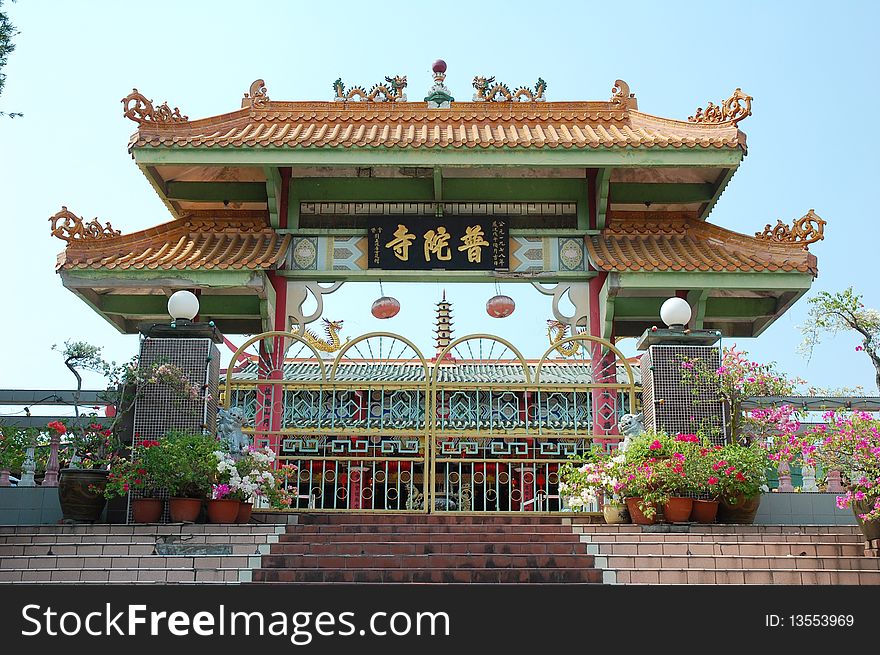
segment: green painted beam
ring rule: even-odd
[[[99,311],[110,315],[143,316],[163,315],[167,314],[167,297],[156,295],[133,295],[110,294],[99,296]],[[214,316],[260,316],[260,298],[255,295],[251,296],[227,295],[222,296],[202,295],[200,299],[200,314]]]
[[[713,318],[734,317],[750,316],[754,317],[763,316],[771,316],[776,313],[778,302],[776,298],[742,298],[720,297],[709,297],[706,302],[706,316]]]
[[[439,167],[434,167],[433,174],[433,182],[434,200],[438,205],[438,212],[443,210],[442,209],[439,204],[443,202],[443,182],[442,169]]]
[[[688,292],[687,297],[687,301],[692,309],[692,317],[689,326],[692,329],[704,329],[704,322],[707,304],[708,295],[708,291],[704,289],[693,289]]]
[[[132,148],[132,155],[139,164],[170,165],[269,165],[406,166],[521,166],[624,167],[665,166],[682,167],[735,167],[742,161],[743,151],[740,147],[719,149],[659,148],[570,149],[526,148],[480,148],[448,149],[367,147],[361,148],[305,148],[273,147],[247,148],[225,147],[198,148],[188,147],[145,147]]]
[[[581,179],[560,178],[542,179],[500,178],[453,178],[445,177],[438,183],[436,171],[433,178],[409,178],[403,179],[381,178],[301,178],[292,183],[291,203],[307,202],[388,201],[433,201],[438,202],[438,194],[443,201],[534,202],[582,202],[586,195],[586,181]]]
[[[707,202],[714,197],[716,190],[715,185],[708,183],[685,183],[681,184],[667,183],[612,183],[609,188],[610,202],[619,204],[664,203],[688,203]]]
[[[278,270],[279,275],[289,279],[328,281],[346,281],[353,282],[362,281],[439,282],[475,282],[528,283],[535,281],[550,283],[561,281],[585,281],[595,276],[595,272],[550,272],[533,275],[498,273],[491,271],[447,271],[441,270],[425,271],[389,270],[373,269],[354,271],[330,270],[285,270]]]
[[[401,179],[379,178],[298,178],[291,181],[291,204],[299,206],[299,202],[353,202],[358,201],[369,202],[422,201],[429,202],[434,199],[434,181],[430,178],[413,178]]]
[[[263,271],[240,270],[142,270],[101,270],[90,270],[61,271],[64,286],[90,288],[100,286],[136,288],[140,285],[153,286],[161,286],[174,289],[198,287],[218,288],[249,287],[257,290],[264,289],[267,283]]]
[[[605,228],[606,222],[606,217],[612,169],[607,167],[599,170],[596,182],[597,194],[597,223],[596,228],[600,230]]]
[[[790,273],[768,272],[745,273],[741,272],[630,272],[618,274],[617,282],[621,288],[634,289],[690,289],[695,288],[718,289],[792,290],[809,289],[813,279],[809,273]]]
[[[266,202],[268,198],[267,193],[267,184],[260,182],[167,182],[166,186],[168,198],[173,200],[213,202]]]
[[[630,319],[635,318],[652,320],[653,319],[658,319],[660,307],[667,298],[659,297],[630,297],[617,297],[615,305],[615,317],[619,319]]]
[[[706,220],[723,192],[736,171],[738,167],[731,167],[724,170],[716,185],[716,190],[712,197],[704,206],[701,211],[700,216],[701,220]]]
[[[275,228],[280,227],[280,197],[282,184],[280,172],[276,166],[266,166],[264,170],[266,177],[266,185],[267,201],[270,220],[270,225]]]

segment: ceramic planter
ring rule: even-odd
[[[753,523],[759,507],[761,499],[760,493],[758,495],[748,498],[741,496],[736,497],[731,503],[729,498],[722,497],[719,505],[717,517],[719,523],[740,524],[751,524]]]
[[[195,522],[199,515],[202,505],[202,499],[198,498],[169,498],[169,514],[171,522]]]
[[[134,523],[158,523],[162,515],[163,505],[163,500],[156,498],[140,498],[131,500],[131,509],[132,519]]]
[[[656,510],[650,519],[645,515],[639,507],[639,505],[643,502],[641,498],[626,498],[625,501],[632,523],[642,525],[651,525],[657,522],[657,515]]]
[[[235,523],[239,512],[240,501],[232,499],[213,499],[207,501],[207,517],[209,523]]]
[[[714,522],[717,515],[719,504],[718,500],[704,500],[694,499],[690,520],[702,524],[709,524]]]
[[[235,522],[238,523],[249,523],[251,517],[253,504],[249,502],[241,502],[239,506],[238,513]]]
[[[103,494],[106,484],[108,471],[96,469],[76,469],[66,468],[61,470],[58,486],[58,497],[64,519],[82,522],[97,522],[100,518],[106,504],[106,500]]]
[[[674,523],[680,523],[689,521],[693,506],[693,499],[685,497],[676,497],[674,496],[669,498],[663,507],[664,518],[667,522]]]
[[[629,523],[629,515],[625,504],[619,503],[604,503],[602,509],[604,519],[606,524],[616,524]]]
[[[854,514],[866,541],[880,539],[880,520],[873,520],[865,521],[858,516],[861,514],[865,514],[873,509],[876,498],[866,498],[861,501],[852,501],[851,508]]]

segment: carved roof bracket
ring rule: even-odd
[[[67,242],[97,240],[112,238],[122,235],[119,230],[114,230],[109,222],[102,226],[96,217],[87,223],[70,211],[63,205],[61,210],[50,218],[52,235]]]
[[[729,122],[735,124],[751,115],[751,105],[753,98],[743,93],[740,88],[736,88],[732,95],[719,105],[709,102],[705,109],[699,106],[693,116],[688,117],[688,122],[699,123],[707,123],[716,124]]]
[[[810,244],[824,239],[824,228],[826,221],[820,218],[812,208],[807,214],[793,222],[791,228],[778,219],[776,226],[766,225],[764,231],[755,234],[756,238],[770,242],[794,245],[802,245],[805,251]]]
[[[131,93],[120,101],[124,104],[124,116],[139,124],[150,123],[182,123],[188,121],[188,116],[182,115],[177,107],[172,110],[166,102],[154,107],[152,101],[141,95],[135,87]]]
[[[638,109],[638,104],[635,94],[631,93],[628,83],[622,80],[616,80],[612,89],[612,94],[611,103],[625,109]]]

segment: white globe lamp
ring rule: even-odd
[[[168,312],[174,321],[183,320],[191,321],[199,312],[199,301],[196,295],[189,291],[185,290],[181,290],[172,294],[169,299],[167,306]]]
[[[667,326],[672,329],[682,329],[690,320],[692,313],[690,306],[685,299],[677,297],[671,297],[664,302],[660,309],[660,317]]]

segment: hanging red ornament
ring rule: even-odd
[[[371,312],[373,316],[379,319],[385,319],[394,317],[400,312],[400,304],[394,297],[382,296],[373,303],[371,308]]]
[[[486,305],[486,310],[489,315],[494,318],[505,318],[511,315],[515,309],[515,303],[511,297],[504,295],[497,295],[491,298],[490,298]]]

